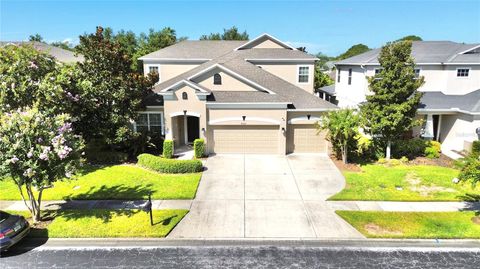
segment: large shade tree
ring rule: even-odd
[[[386,144],[386,159],[390,158],[390,152],[391,142],[400,137],[405,133],[420,123],[415,117],[422,95],[417,89],[423,85],[424,81],[423,77],[417,77],[415,73],[415,65],[413,57],[411,55],[411,41],[401,41],[388,44],[382,48],[378,60],[381,66],[380,72],[372,77],[368,77],[369,89],[373,94],[366,97],[367,101],[360,107],[365,123],[365,131],[369,133],[373,137],[382,141]]]
[[[72,88],[69,92],[75,101],[74,105],[71,110],[76,119],[74,123],[75,128],[88,143],[94,139],[100,139],[110,145],[122,143],[129,139],[133,134],[129,127],[131,120],[136,118],[137,112],[141,106],[141,101],[150,91],[152,85],[158,80],[158,76],[151,76],[145,77],[131,69],[132,61],[123,47],[119,44],[104,37],[102,27],[97,27],[96,33],[80,36],[80,43],[77,48],[78,52],[82,54],[85,60],[79,63],[77,68],[71,71]]]
[[[37,109],[19,109],[12,112],[5,112],[0,115],[0,180],[12,180],[17,186],[23,200],[30,211],[35,222],[40,221],[42,194],[45,189],[52,187],[56,181],[71,177],[75,173],[81,162],[81,153],[83,146],[81,137],[74,134],[68,115],[62,114],[57,116],[41,112]]]

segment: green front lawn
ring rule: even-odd
[[[150,225],[149,213],[138,210],[105,210],[95,209],[93,210],[83,210],[47,211],[45,215],[51,215],[55,218],[44,227],[40,228],[33,227],[30,233],[30,237],[69,238],[97,238],[120,237],[165,237],[188,212],[188,210],[153,210],[154,227]],[[22,215],[30,219],[30,211],[9,211],[9,213]]]
[[[361,166],[362,172],[343,172],[346,179],[346,187],[339,193],[331,197],[330,200],[372,200],[395,201],[454,201],[463,200],[463,196],[469,193],[471,194],[480,192],[480,186],[475,190],[467,183],[453,184],[452,179],[458,176],[458,170],[438,166],[416,165],[403,165],[388,167],[377,164]]]
[[[153,199],[194,199],[200,179],[202,173],[182,174],[163,174],[152,171],[133,165],[113,165],[115,166],[97,167],[87,167],[81,175],[77,176],[76,180],[67,180],[55,183],[54,188],[44,190],[42,200],[49,200],[76,199],[83,200],[108,200],[123,199],[127,200],[144,199],[151,193]],[[17,186],[9,179],[4,179],[0,184],[0,200],[20,200],[21,198]]]
[[[474,222],[475,212],[393,212],[371,211],[336,211],[337,214],[343,218],[366,237],[373,238],[434,238],[455,239],[480,238],[480,218]]]

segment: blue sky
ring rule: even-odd
[[[30,34],[39,33],[48,41],[72,40],[78,43],[78,35],[87,32],[93,32],[96,25],[109,26],[116,30],[122,29],[131,30],[137,33],[148,31],[149,28],[160,29],[166,26],[174,28],[179,36],[185,36],[191,39],[198,39],[199,35],[218,32],[235,25],[242,30],[247,30],[251,38],[265,32],[269,33],[296,46],[306,46],[309,52],[314,53],[321,51],[329,55],[337,55],[354,44],[363,43],[371,47],[378,47],[386,42],[411,34],[416,34],[427,40],[451,40],[459,42],[472,43],[480,42],[480,0],[396,1],[268,1],[84,1],[18,1],[0,0],[0,40],[26,40]]]

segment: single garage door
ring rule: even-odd
[[[293,124],[288,126],[289,129],[288,134],[288,139],[287,141],[290,154],[291,153],[327,153],[327,142],[325,138],[325,132],[322,132],[317,135],[317,130],[314,125],[310,124],[304,124],[295,125]]]
[[[213,129],[213,151],[216,153],[241,153],[264,154],[278,154],[279,150],[278,149],[279,141],[278,143],[279,130],[279,126],[260,126],[215,126]]]

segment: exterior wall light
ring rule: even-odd
[[[186,110],[183,111],[185,116],[187,114],[187,110]]]
[[[246,119],[246,116],[242,116],[243,121],[247,120]]]
[[[286,129],[285,131],[285,127],[282,127],[281,129],[282,133],[285,133]]]
[[[307,116],[308,121],[309,119],[310,121],[311,116],[309,113]]]

